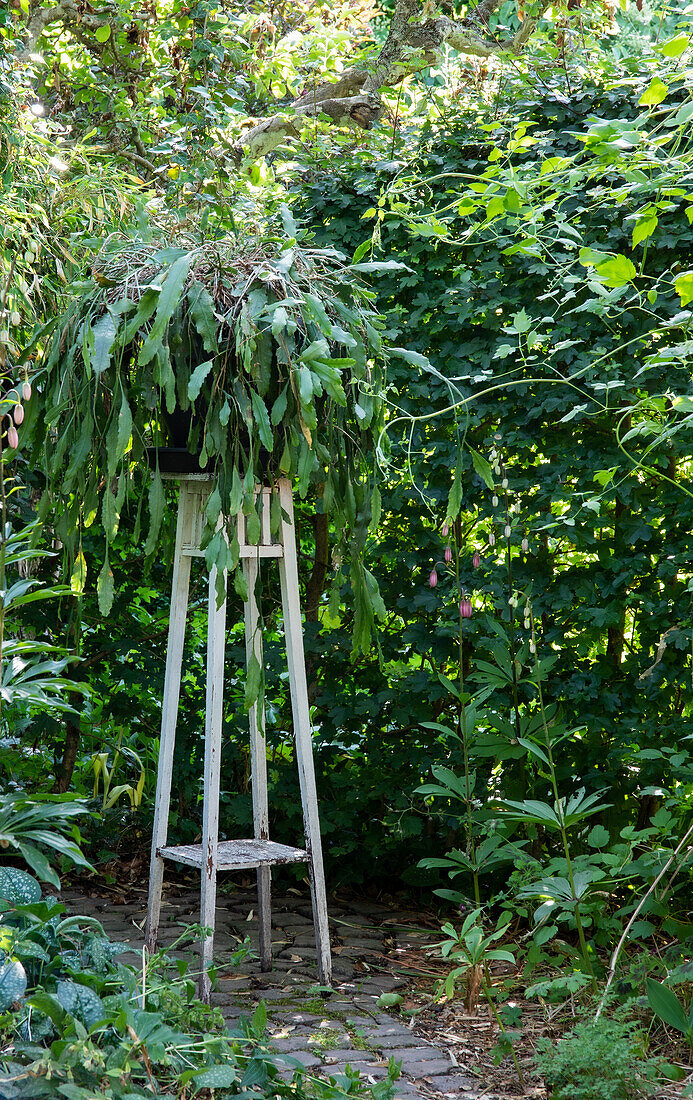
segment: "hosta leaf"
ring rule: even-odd
[[[692,1024],[682,1004],[673,992],[664,985],[648,978],[647,983],[647,999],[651,1009],[665,1023],[686,1035],[691,1032]]]

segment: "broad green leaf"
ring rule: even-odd
[[[245,690],[245,710],[248,711],[258,700],[260,694],[262,678],[262,668],[254,651],[249,658],[246,677]]]
[[[682,307],[684,307],[693,301],[693,270],[690,270],[678,276],[675,280],[675,288],[680,297]]]
[[[81,1021],[88,1028],[103,1019],[106,1014],[102,1000],[90,987],[71,981],[58,981],[56,991],[56,999],[65,1011],[75,1018]]]
[[[618,287],[633,281],[637,272],[635,266],[629,258],[620,254],[616,256],[598,264],[596,268],[600,279],[610,287]]]
[[[428,357],[417,352],[409,349],[398,347],[391,347],[389,350],[390,353],[416,366],[423,368],[428,368],[430,364]]]
[[[261,397],[253,390],[251,392],[251,399],[254,417],[261,443],[267,451],[271,452],[274,444],[270,420],[265,404]]]
[[[164,335],[174,312],[179,305],[191,262],[191,256],[186,253],[173,262],[165,274],[158,298],[154,320],[152,327],[140,350],[138,360],[141,365],[146,365],[158,354]]]
[[[686,1035],[691,1032],[691,1021],[683,1006],[674,993],[664,985],[648,977],[647,982],[647,1000],[653,1012],[665,1023]]]
[[[24,968],[20,962],[15,960],[8,960],[0,965],[0,1012],[5,1012],[14,1004],[20,1001],[27,987],[27,977]]]
[[[103,25],[98,27],[95,32],[95,36],[98,42],[105,43],[110,38],[111,34],[111,29],[109,25]]]
[[[543,749],[528,739],[524,738],[518,738],[518,743],[548,766],[550,766],[549,760]]]
[[[286,412],[288,400],[288,385],[285,385],[273,404],[270,416],[272,426],[277,426],[282,420]]]
[[[194,1072],[193,1079],[197,1088],[204,1089],[226,1089],[231,1087],[236,1081],[238,1077],[238,1071],[236,1066],[230,1063],[224,1064],[220,1063],[198,1072]]]
[[[658,218],[656,214],[650,213],[638,219],[634,226],[632,236],[632,245],[634,249],[638,244],[652,236],[658,224]]]
[[[449,493],[447,505],[447,515],[450,520],[456,519],[459,514],[462,502],[461,466],[459,462],[456,465],[452,486]]]
[[[658,77],[654,77],[647,88],[638,101],[640,106],[655,106],[663,102],[667,95],[669,90],[668,85],[664,84]]]
[[[42,895],[41,887],[34,877],[25,871],[18,868],[4,866],[0,868],[0,899],[16,905],[34,904],[40,900]]]
[[[659,48],[664,56],[672,58],[677,58],[683,54],[690,44],[691,40],[687,35],[680,34],[667,40],[661,44]]]
[[[314,319],[325,336],[331,337],[331,324],[327,313],[323,304],[317,296],[311,293],[304,293],[304,303],[311,315]]]

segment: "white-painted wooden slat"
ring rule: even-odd
[[[180,489],[159,763],[152,848],[147,931],[147,948],[155,950],[160,911],[164,858],[201,868],[201,924],[211,931],[202,941],[201,998],[208,1001],[211,990],[207,971],[212,961],[217,871],[257,868],[261,969],[271,967],[271,866],[295,862],[308,862],[316,939],[319,979],[324,986],[330,983],[331,963],[325,889],[303,643],[291,483],[283,478],[276,489],[260,488],[261,545],[246,545],[244,516],[237,515],[236,524],[249,596],[244,608],[247,660],[253,652],[263,665],[262,624],[255,590],[261,559],[277,558],[279,562],[294,732],[305,828],[305,850],[268,841],[269,825],[264,706],[251,707],[250,722],[254,831],[254,840],[218,841],[226,602],[216,608],[216,570],[210,572],[208,595],[208,634],[203,829],[202,845],[166,846],[173,756],[181,676],[191,557],[204,555],[199,548],[204,525],[204,509],[214,481],[209,475],[179,475]],[[271,543],[270,510],[273,491],[278,492],[284,514],[279,543]]]
[[[331,956],[317,794],[312,747],[312,741],[301,616],[292,492],[290,482],[282,478],[277,485],[282,509],[282,540],[284,555],[280,562],[280,579],[295,742],[303,811],[306,846],[309,856],[309,871],[316,942],[319,981],[323,986],[331,983]]]
[[[218,830],[219,820],[221,744],[223,711],[226,599],[217,608],[216,591],[217,568],[213,566],[209,573],[205,742],[203,828],[202,846],[203,854],[200,921],[203,927],[211,930],[210,935],[203,935],[201,947],[202,972],[200,982],[200,993],[202,1001],[208,1001],[210,989],[207,971],[212,962],[213,932],[215,922]],[[224,571],[224,587],[226,587],[226,571]]]
[[[254,835],[259,840],[267,840],[269,836],[269,820],[266,753],[264,697],[250,706],[249,718]],[[260,573],[259,559],[250,557],[243,561],[244,574],[248,590],[248,599],[244,606],[246,653],[246,665],[254,657],[263,668],[263,650],[262,627],[256,591]],[[260,866],[257,873],[258,893],[259,948],[261,971],[271,970],[271,872],[269,866]]]
[[[151,854],[146,942],[147,949],[152,952],[156,949],[161,903],[164,867],[158,850],[165,846],[167,838],[174,751],[182,665],[191,562],[181,555],[180,548],[188,536],[191,520],[193,501],[187,483],[182,483],[179,497],[166,663],[162,709],[162,718]]]

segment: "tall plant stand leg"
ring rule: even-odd
[[[282,536],[283,555],[279,563],[283,613],[296,754],[301,794],[317,954],[319,983],[327,987],[331,981],[331,957],[325,884],[312,744],[312,740],[300,606],[293,501],[290,482],[283,478],[277,485],[282,512]]]
[[[167,846],[167,840],[176,724],[179,701],[191,558],[205,556],[200,547],[206,505],[214,481],[205,475],[181,474],[169,635],[162,716],[162,727],[150,869],[150,884],[146,939],[149,952],[156,949],[161,903],[164,858],[201,870],[201,923],[203,927],[199,989],[202,1000],[209,1001],[218,872],[257,869],[260,961],[263,971],[271,968],[271,866],[308,863],[320,983],[328,986],[332,977],[326,900],[301,619],[292,495],[288,479],[257,491],[257,504],[261,530],[260,543],[248,544],[245,518],[241,512],[236,518],[239,551],[249,592],[244,605],[246,657],[255,674],[263,668],[262,622],[257,597],[261,560],[276,558],[279,564],[295,745],[304,820],[305,848],[270,841],[266,754],[264,698],[262,693],[249,712],[253,807],[253,839],[218,840],[223,702],[226,602],[216,603],[216,569],[210,571],[208,594],[207,664],[203,824],[201,844]],[[278,537],[271,534],[272,502],[277,493],[281,514]]]
[[[190,539],[196,498],[189,490],[189,485],[184,482],[180,487],[173,569],[172,590],[162,711],[161,732],[151,853],[148,907],[145,941],[149,953],[155,952],[159,926],[164,869],[164,860],[161,853],[167,842],[174,751],[190,577],[191,559],[183,554],[183,546]]]

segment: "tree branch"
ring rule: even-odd
[[[36,42],[50,24],[56,22],[61,22],[65,24],[82,25],[89,29],[94,30],[108,22],[108,17],[114,14],[109,8],[101,10],[98,15],[93,14],[86,10],[80,10],[74,0],[60,0],[55,6],[39,8],[32,15],[27,28],[27,38],[20,56],[25,56],[33,52]]]
[[[268,154],[289,138],[298,137],[306,117],[326,116],[336,125],[370,129],[382,112],[381,89],[396,85],[407,77],[435,64],[446,45],[462,53],[480,57],[487,57],[505,52],[518,53],[524,48],[550,4],[550,0],[537,0],[534,9],[511,38],[500,41],[491,37],[487,22],[502,0],[483,0],[465,19],[456,21],[446,16],[415,21],[422,8],[421,0],[396,0],[387,38],[378,56],[369,67],[353,67],[344,71],[336,81],[320,83],[297,98],[284,114],[276,114],[251,127],[234,148],[237,163],[244,158],[255,160]]]

